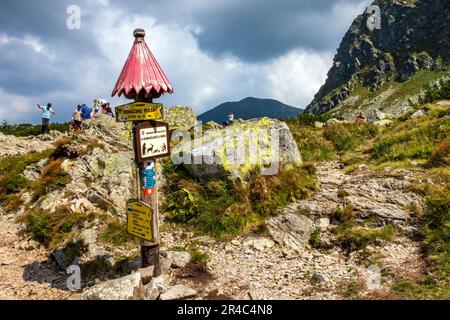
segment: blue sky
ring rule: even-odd
[[[134,28],[141,27],[147,31],[147,42],[175,89],[175,94],[163,96],[159,101],[167,105],[190,105],[199,114],[223,102],[239,100],[248,96],[276,99],[297,107],[305,107],[323,83],[341,39],[356,16],[364,11],[371,0],[214,0],[169,1],[155,0],[120,1],[116,0],[3,0],[0,9],[0,119],[13,123],[40,122],[40,117],[35,104],[52,102],[59,115],[53,121],[68,122],[72,110],[80,103],[90,104],[94,98],[107,98],[114,106],[127,101],[110,97],[115,83],[132,45]],[[67,7],[77,5],[81,11],[81,29],[67,29]]]

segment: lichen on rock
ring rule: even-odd
[[[227,177],[240,178],[253,167],[258,166],[267,171],[272,170],[277,171],[280,163],[301,163],[301,157],[296,143],[287,125],[283,121],[267,118],[262,118],[245,121],[240,121],[222,130],[213,129],[207,131],[200,136],[198,131],[193,140],[185,141],[175,147],[172,153],[175,154],[175,159],[182,163],[190,173],[202,180],[206,180],[210,178]]]

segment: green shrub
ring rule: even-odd
[[[101,242],[115,246],[130,246],[137,245],[138,241],[136,237],[129,235],[127,231],[127,225],[126,221],[122,221],[118,219],[112,219],[107,223],[107,227],[100,233],[99,238]]]
[[[425,244],[429,260],[433,263],[435,268],[441,272],[448,275],[450,268],[450,197],[448,196],[432,197],[428,198],[426,207],[423,219],[424,219],[424,223],[423,232],[424,236],[423,243]]]
[[[315,228],[313,232],[310,237],[309,242],[310,245],[314,248],[318,248],[320,247],[321,239],[321,229],[319,228]]]
[[[24,124],[10,125],[7,121],[3,121],[0,127],[0,132],[1,132],[7,135],[12,135],[21,137],[32,136],[36,136],[41,134],[41,125]],[[69,123],[61,123],[63,124],[55,123],[51,123],[48,129],[63,132],[68,132]]]
[[[378,239],[382,240],[391,241],[395,238],[396,233],[396,229],[394,225],[387,225],[383,227],[379,228],[367,228],[351,226],[350,224],[343,225],[343,227],[335,229],[338,240],[341,247],[349,252],[360,250],[365,248],[367,245],[372,244]]]
[[[40,161],[40,160],[48,158],[51,154],[53,150],[47,150],[42,152],[31,152],[22,156],[8,156],[0,159],[0,202],[3,202],[8,199],[12,199],[8,196],[18,193],[29,185],[29,181],[22,175],[27,166],[34,164]]]
[[[439,119],[429,119],[427,118],[410,120],[401,124],[381,137],[374,145],[370,152],[371,158],[381,163],[391,161],[403,161],[409,159],[423,159],[428,160],[445,138],[450,135],[450,117]]]
[[[47,211],[43,211],[39,209],[34,209],[27,211],[21,219],[27,226],[28,231],[32,238],[37,241],[50,248],[55,248],[66,239],[70,238],[72,231],[81,227],[82,227],[85,221],[92,221],[94,214],[92,213],[73,213],[68,206],[60,206],[52,213]]]
[[[288,124],[304,161],[322,161],[331,160],[335,158],[335,151],[332,143],[324,138],[322,134],[322,129],[306,126],[298,125],[297,123],[289,122]]]
[[[377,126],[370,124],[355,123],[353,124],[336,124],[329,126],[325,127],[323,133],[325,139],[331,141],[337,151],[344,151],[353,150],[363,142],[369,139],[375,138],[379,132],[379,128]]]
[[[441,100],[449,100],[450,98],[450,80],[445,79],[447,80],[443,80],[439,81],[439,85],[435,86],[431,86],[427,83],[424,87],[425,92],[423,96],[419,99],[420,104],[432,103],[433,102]]]
[[[170,164],[164,164],[164,170],[167,181],[165,192],[166,199],[163,211],[168,222],[182,224],[191,227],[194,231],[220,238],[250,231],[261,231],[261,222],[281,207],[296,199],[303,199],[309,196],[315,189],[315,176],[310,173],[316,171],[313,165],[282,167],[278,175],[274,176],[262,176],[258,168],[251,168],[242,181],[212,180],[206,183],[201,183],[193,178],[181,167],[175,168]]]

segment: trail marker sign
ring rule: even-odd
[[[170,155],[169,128],[168,123],[154,121],[151,121],[134,126],[135,146],[135,158],[139,163],[143,163]]]
[[[119,122],[143,121],[150,120],[156,120],[163,119],[163,104],[158,104],[142,102],[136,102],[116,107],[115,109],[116,113],[116,121]]]
[[[129,234],[149,241],[153,241],[153,235],[151,223],[153,218],[152,209],[148,204],[135,200],[131,200],[127,202],[127,220],[128,232]]]

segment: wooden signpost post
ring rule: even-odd
[[[134,99],[133,103],[116,107],[116,122],[132,122],[133,130],[133,146],[135,159],[136,191],[135,199],[127,201],[127,225],[128,233],[141,239],[141,247],[142,267],[154,266],[154,276],[159,276],[161,272],[159,257],[160,243],[159,226],[160,218],[158,204],[158,190],[156,180],[156,160],[170,155],[169,129],[167,124],[158,120],[163,120],[163,105],[153,103],[153,98],[157,98],[166,92],[173,93],[173,89],[164,73],[153,56],[144,40],[146,32],[142,29],[136,29],[134,33],[135,41],[129,56],[114,89],[112,96],[124,94],[128,99]]]

